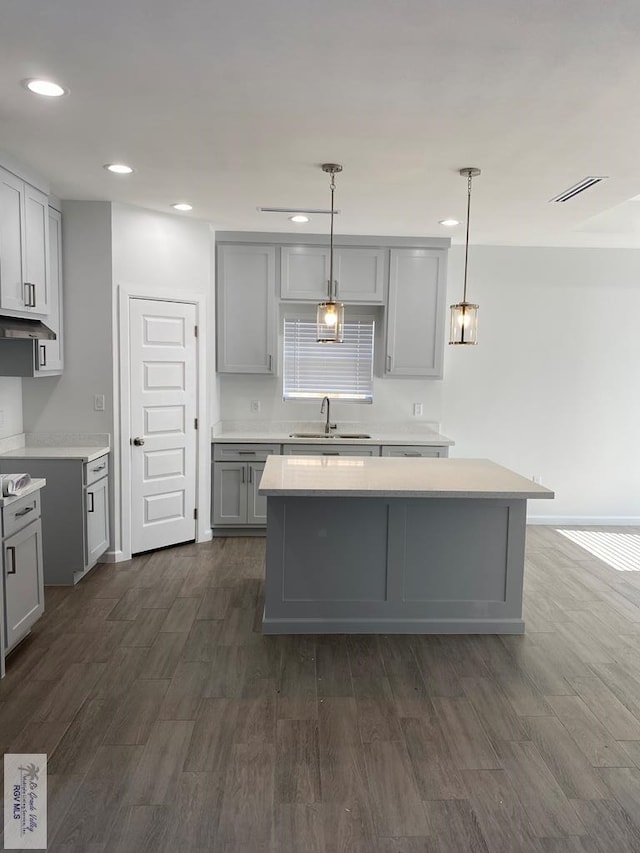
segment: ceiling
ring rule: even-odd
[[[640,111],[636,105],[640,78],[640,4],[635,0],[487,0],[483,3],[464,0],[174,0],[4,0],[0,6],[0,146],[51,179],[52,190],[62,198],[118,200],[169,212],[171,202],[190,200],[194,216],[227,230],[326,232],[328,217],[316,216],[308,226],[293,226],[284,215],[258,213],[256,206],[329,207],[328,179],[318,165],[329,160],[343,164],[336,195],[338,233],[451,236],[456,243],[464,240],[463,227],[444,229],[437,221],[446,217],[465,218],[466,184],[458,168],[478,165],[483,175],[473,182],[472,243],[596,246],[640,246],[640,175]],[[70,89],[68,97],[48,100],[28,93],[19,81],[32,76],[51,77]],[[565,204],[549,204],[549,199],[589,174],[609,179]],[[107,173],[101,165],[116,161],[129,163],[137,170],[128,178]]]

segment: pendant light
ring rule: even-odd
[[[333,266],[334,209],[335,175],[342,171],[342,165],[328,163],[322,165],[322,170],[331,176],[330,186],[331,192],[330,250],[330,255],[328,289],[328,299],[318,304],[317,309],[317,341],[324,343],[343,343],[344,304],[335,300],[337,283],[334,279]]]
[[[467,281],[469,238],[469,228],[472,178],[481,175],[481,169],[470,167],[460,169],[460,175],[467,178],[468,188],[466,234],[464,274],[463,301],[450,306],[451,311],[450,324],[450,344],[461,345],[477,345],[477,333],[478,305],[467,301]]]

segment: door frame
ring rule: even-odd
[[[195,529],[196,543],[211,540],[210,507],[210,424],[207,415],[207,393],[206,344],[208,335],[207,322],[207,299],[205,294],[193,292],[177,292],[141,285],[119,284],[118,288],[117,309],[118,334],[114,336],[114,401],[119,416],[114,417],[115,436],[113,449],[114,539],[121,546],[110,554],[111,560],[115,562],[131,559],[132,551],[131,511],[130,402],[130,321],[129,310],[131,300],[140,299],[195,305],[198,334],[196,340],[196,414],[199,426],[196,444],[196,505],[198,513]]]

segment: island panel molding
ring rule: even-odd
[[[522,600],[527,498],[552,498],[554,493],[488,460],[375,457],[355,459],[269,456],[259,492],[268,498],[264,633],[523,633]]]

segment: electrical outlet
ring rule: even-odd
[[[94,397],[94,411],[105,411],[105,395],[101,394],[95,394]]]
[[[261,404],[259,400],[251,400],[250,403],[250,411],[253,413],[259,413],[261,409]]]
[[[538,474],[534,474],[532,477],[533,482],[537,484],[541,484],[542,482],[542,475]]]
[[[4,418],[5,420],[4,410],[2,409],[0,409],[0,427],[3,427],[4,425]]]
[[[423,412],[423,404],[421,403],[415,402],[417,403],[413,403],[413,416],[422,416]]]

